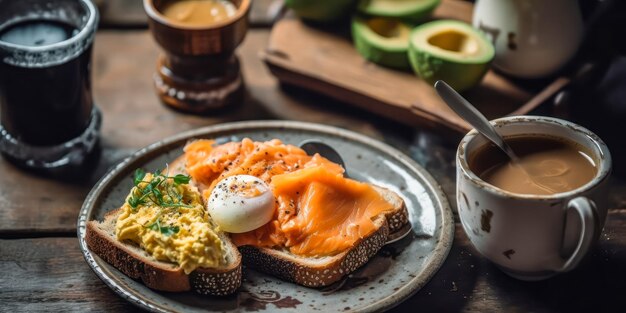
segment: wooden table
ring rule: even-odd
[[[454,199],[454,144],[426,130],[400,127],[395,123],[304,91],[280,87],[256,55],[264,48],[269,34],[269,28],[253,28],[238,52],[242,64],[247,93],[243,104],[218,116],[200,117],[173,112],[160,104],[155,95],[151,79],[158,50],[146,29],[124,30],[100,30],[96,39],[93,67],[95,101],[102,111],[104,119],[101,137],[102,154],[91,170],[79,179],[58,180],[34,175],[17,169],[0,157],[0,311],[136,311],[135,307],[116,295],[98,279],[85,262],[79,250],[76,234],[77,214],[87,193],[96,181],[112,166],[137,149],[168,136],[197,127],[230,121],[252,119],[289,119],[323,123],[350,129],[384,141],[407,153],[428,169],[443,186],[450,199]],[[621,310],[626,286],[626,210],[614,209],[610,213],[600,242],[587,259],[576,271],[542,282],[534,283],[522,282],[509,278],[476,253],[458,223],[453,248],[443,267],[422,290],[394,310],[401,311],[538,311]],[[626,207],[623,184],[616,182],[611,195],[612,208]]]

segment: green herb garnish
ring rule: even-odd
[[[140,168],[137,168],[134,174],[134,185],[136,186],[142,181],[146,174],[144,170]]]
[[[191,178],[192,177],[181,174],[177,174],[177,175],[173,177],[175,183],[178,184],[188,184],[190,181]]]
[[[135,171],[134,178],[134,186],[132,193],[128,198],[127,203],[134,209],[141,205],[150,204],[165,208],[192,207],[183,202],[183,196],[176,187],[182,184],[188,184],[191,178],[182,174],[178,174],[174,176],[169,176],[158,170],[152,174],[152,179],[148,181],[144,180],[146,176],[146,172],[140,168]]]
[[[162,226],[160,223],[160,218],[157,218],[157,219],[154,223],[144,227],[152,230],[157,231],[167,236],[170,236],[179,232],[180,229],[179,226]]]

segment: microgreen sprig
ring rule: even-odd
[[[174,176],[168,176],[168,174],[163,174],[163,171],[157,170],[152,174],[152,178],[148,181],[144,180],[147,174],[143,169],[139,168],[134,173],[133,181],[135,187],[130,197],[128,198],[127,203],[134,209],[141,205],[152,203],[160,207],[167,208],[192,207],[183,202],[183,196],[175,187],[182,184],[188,184],[191,178],[182,174],[178,174]]]

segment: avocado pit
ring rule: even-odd
[[[409,27],[395,20],[386,19],[382,18],[370,18],[366,23],[369,28],[375,33],[384,38],[389,39],[393,39],[408,43],[410,31]]]
[[[463,55],[476,55],[479,51],[479,44],[475,39],[465,33],[454,30],[446,30],[432,35],[426,40],[429,44],[436,47],[453,53],[457,53]]]

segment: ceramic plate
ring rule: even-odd
[[[99,181],[86,198],[80,213],[78,223],[78,236],[81,249],[87,262],[98,276],[119,295],[142,308],[158,312],[243,311],[278,310],[286,312],[318,311],[332,312],[341,311],[378,311],[391,308],[415,293],[431,278],[444,262],[452,243],[454,224],[452,214],[444,193],[434,179],[421,167],[404,154],[378,141],[349,131],[322,125],[288,121],[253,121],[219,125],[195,130],[171,137],[140,150],[122,162]],[[103,218],[104,213],[120,206],[132,185],[131,175],[136,168],[141,167],[152,170],[160,168],[182,154],[182,149],[187,140],[197,138],[214,138],[219,143],[242,140],[245,136],[260,141],[277,138],[288,144],[298,144],[307,139],[319,139],[335,148],[343,157],[351,177],[391,189],[402,195],[407,204],[413,229],[411,234],[403,239],[384,247],[365,265],[340,282],[322,289],[313,289],[297,285],[248,269],[244,269],[244,280],[237,294],[226,297],[201,296],[192,292],[184,293],[157,292],[147,288],[141,283],[127,277],[89,251],[84,240],[86,221]]]

